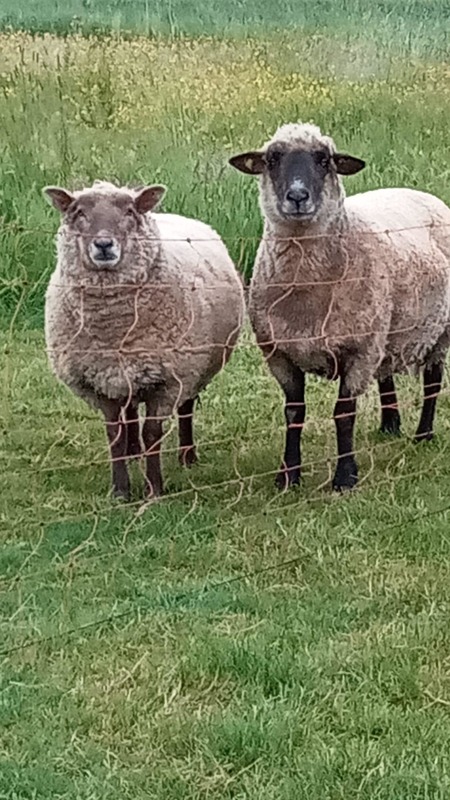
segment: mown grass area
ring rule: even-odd
[[[436,441],[414,447],[411,438],[419,414],[420,386],[414,380],[399,381],[405,431],[399,440],[377,435],[378,400],[374,391],[359,404],[357,447],[361,474],[360,490],[342,499],[326,487],[334,465],[333,387],[310,379],[301,490],[280,497],[272,487],[284,439],[281,396],[246,331],[231,364],[207,389],[196,418],[201,461],[187,474],[177,464],[174,432],[166,442],[167,497],[144,510],[138,501],[139,467],[134,470],[134,502],[126,509],[108,500],[109,470],[102,420],[57,384],[46,365],[42,330],[43,295],[54,260],[56,215],[41,198],[41,186],[56,183],[79,186],[98,177],[140,183],[161,180],[169,186],[165,208],[208,220],[224,237],[238,265],[249,276],[261,227],[255,184],[226,168],[227,157],[241,149],[261,145],[280,122],[310,118],[332,133],[340,146],[368,160],[368,168],[346,184],[349,192],[386,185],[413,185],[449,200],[449,68],[445,53],[446,4],[421,3],[245,5],[246,26],[260,14],[266,30],[250,37],[242,24],[233,39],[223,20],[233,16],[234,31],[240,26],[233,3],[200,9],[189,28],[190,5],[172,2],[176,29],[191,35],[157,39],[117,35],[118,27],[141,29],[143,6],[127,4],[127,24],[114,25],[110,35],[60,37],[21,32],[0,35],[0,797],[8,800],[433,800],[449,796],[450,402],[446,387],[437,412]],[[67,26],[66,5],[31,4],[18,11],[0,1],[4,21],[8,12],[21,13],[24,27]],[[103,26],[110,7],[87,3],[69,11]],[[305,29],[269,32],[268,28],[305,22],[300,13],[317,16]],[[371,28],[366,15],[393,13]]]
[[[410,442],[420,403],[418,387],[406,379],[401,385],[405,436],[393,442],[376,434],[377,399],[374,393],[362,402],[357,441],[363,482],[359,491],[347,499],[335,497],[324,487],[335,459],[331,392],[315,380],[310,381],[308,425],[305,432],[305,477],[303,489],[283,498],[275,494],[272,484],[282,442],[281,398],[247,335],[229,367],[207,390],[196,420],[201,464],[184,475],[176,463],[174,435],[168,440],[164,462],[170,495],[142,513],[138,502],[124,510],[108,501],[109,471],[101,421],[58,386],[46,370],[41,333],[15,336],[3,374],[4,464],[0,516],[4,525],[0,563],[0,698],[0,796],[10,798],[244,798],[272,800],[300,798],[447,798],[449,787],[448,754],[450,550],[448,496],[450,440],[450,398],[442,398],[435,442],[420,448]]]

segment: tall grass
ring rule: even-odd
[[[274,3],[269,0],[212,0],[199,4],[191,0],[155,0],[74,0],[68,3],[63,0],[30,0],[20,6],[13,0],[0,0],[0,26],[10,26],[36,32],[50,31],[61,34],[73,32],[126,31],[147,35],[195,35],[216,34],[228,36],[246,35],[278,29],[286,30],[301,27],[306,32],[317,31],[344,34],[372,31],[380,41],[396,40],[397,45],[404,51],[428,53],[444,52],[448,43],[450,13],[448,0],[344,0],[338,3],[333,0],[284,0]]]
[[[348,192],[380,186],[399,185],[417,186],[449,200],[448,155],[450,145],[447,106],[450,95],[450,68],[444,63],[429,64],[421,59],[400,59],[393,48],[380,48],[365,38],[281,33],[271,39],[221,40],[211,38],[152,41],[144,37],[127,40],[120,37],[73,36],[62,38],[15,33],[1,37],[3,68],[0,77],[0,144],[3,155],[0,165],[1,263],[0,315],[3,323],[41,324],[44,287],[54,260],[53,234],[57,224],[56,214],[44,202],[40,189],[46,184],[83,185],[101,176],[123,182],[164,181],[169,187],[165,209],[208,220],[224,236],[240,269],[249,276],[261,227],[254,180],[240,178],[226,163],[232,152],[262,144],[282,121],[310,118],[334,135],[339,145],[367,159],[368,169],[347,183]]]

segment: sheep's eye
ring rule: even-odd
[[[86,219],[86,215],[82,209],[78,209],[76,212],[75,217],[76,220]]]
[[[330,159],[329,160],[329,156],[325,153],[318,153],[317,155],[317,159],[320,166],[325,169],[328,168]]]
[[[130,207],[131,208],[128,208],[126,212],[126,216],[135,218],[135,213],[134,209]]]
[[[278,150],[274,150],[269,153],[268,159],[268,163],[269,167],[275,166],[280,160],[282,156],[282,152]]]

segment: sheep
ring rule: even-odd
[[[141,454],[139,404],[144,403],[146,411],[142,431],[146,461],[146,494],[154,499],[163,493],[160,454],[163,421],[179,411],[180,461],[189,466],[197,460],[193,436],[193,412],[195,399],[229,359],[239,335],[244,315],[243,284],[218,233],[200,221],[172,214],[152,213],[167,189],[159,184],[134,190],[98,180],[90,187],[73,193],[59,187],[44,187],[43,193],[63,216],[57,237],[57,265],[46,292],[45,333],[50,366],[59,379],[105,417],[112,467],[113,496],[127,500],[131,497],[127,460]]]
[[[263,148],[231,157],[230,164],[243,173],[259,176],[260,204],[266,222],[257,255],[249,297],[249,313],[258,343],[285,396],[286,443],[282,465],[275,481],[282,490],[301,482],[301,435],[305,417],[305,373],[315,373],[329,379],[339,379],[339,396],[334,410],[338,458],[332,486],[338,491],[355,487],[359,475],[352,442],[357,400],[377,378],[383,407],[381,427],[384,432],[398,433],[401,427],[393,376],[397,373],[424,370],[424,402],[415,441],[432,439],[436,398],[441,386],[445,357],[450,341],[450,210],[441,200],[429,194],[406,188],[378,189],[346,198],[340,175],[354,175],[366,165],[363,160],[337,151],[334,141],[313,124],[292,123],[281,126]]]

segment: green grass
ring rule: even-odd
[[[450,72],[446,62],[399,57],[394,41],[385,47],[367,37],[351,36],[346,40],[330,35],[308,35],[300,33],[277,33],[273,39],[149,41],[146,37],[128,41],[111,37],[34,37],[20,33],[0,37],[5,69],[0,76],[0,103],[2,159],[0,163],[0,249],[0,324],[42,325],[43,293],[55,259],[52,241],[57,225],[57,214],[44,202],[40,191],[45,184],[82,185],[100,176],[124,182],[164,181],[169,188],[164,208],[206,220],[223,235],[238,266],[249,277],[261,228],[255,181],[238,175],[227,164],[228,157],[239,150],[260,146],[282,121],[310,118],[334,135],[339,146],[365,158],[369,166],[358,176],[347,180],[348,193],[379,186],[402,185],[417,186],[450,201],[449,176],[450,131],[447,112],[450,95]]]
[[[334,459],[331,391],[312,379],[309,388],[309,420],[305,435],[305,480],[302,490],[284,498],[275,494],[272,482],[282,444],[281,397],[246,335],[230,366],[208,389],[196,418],[201,464],[187,475],[176,464],[173,435],[168,441],[164,464],[170,495],[141,514],[137,503],[127,510],[114,507],[108,499],[109,471],[101,421],[53,380],[45,366],[41,333],[27,333],[2,342],[9,348],[3,383],[4,439],[9,468],[4,473],[0,517],[5,523],[0,561],[1,622],[0,796],[7,798],[252,798],[364,798],[388,800],[448,797],[449,667],[450,537],[448,508],[450,401],[445,394],[441,401],[436,443],[420,448],[410,443],[420,399],[416,383],[401,381],[405,436],[393,442],[376,435],[377,399],[373,393],[363,401],[357,430],[363,486],[350,498],[335,498],[323,487]]]
[[[286,0],[274,4],[264,0],[212,0],[200,5],[190,0],[172,0],[168,2],[144,0],[75,0],[69,3],[64,0],[31,0],[20,7],[12,0],[0,0],[0,25],[4,28],[13,27],[35,32],[51,31],[60,34],[72,33],[78,31],[86,33],[102,31],[128,31],[146,35],[245,35],[268,30],[302,28],[311,31],[367,32],[370,28],[379,37],[396,38],[403,48],[411,50],[443,51],[447,48],[449,29],[449,0],[343,0],[339,4],[331,0],[300,1]]]
[[[140,470],[133,469],[134,500],[126,509],[110,502],[108,457],[101,419],[54,380],[46,364],[42,327],[44,291],[53,265],[57,217],[40,196],[45,183],[79,186],[98,177],[137,182],[164,181],[169,187],[165,208],[204,219],[221,231],[239,268],[249,277],[261,228],[255,183],[225,167],[231,153],[261,144],[282,121],[311,118],[335,136],[339,146],[365,158],[369,167],[346,184],[349,192],[381,186],[408,185],[431,191],[450,203],[448,6],[445,2],[247,3],[172,4],[31,2],[22,7],[0,0],[1,22],[33,31],[82,31],[84,35],[36,36],[19,31],[0,36],[0,382],[0,800],[350,800],[446,800],[450,795],[450,635],[448,621],[450,602],[450,398],[446,387],[439,403],[435,442],[416,447],[410,442],[420,411],[420,385],[409,378],[399,381],[404,433],[398,440],[378,435],[378,400],[374,391],[361,401],[356,433],[361,485],[352,496],[334,497],[326,486],[334,466],[333,388],[310,378],[302,489],[281,497],[272,486],[283,443],[282,400],[247,331],[231,363],[206,391],[195,422],[201,463],[189,473],[177,466],[175,431],[168,436],[164,461],[168,496],[143,510],[139,502]],[[97,28],[112,28],[112,35],[87,35]],[[119,29],[159,36],[119,36]]]

